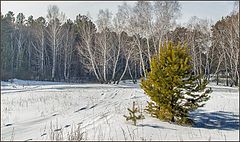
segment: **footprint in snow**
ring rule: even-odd
[[[116,93],[110,98],[112,99],[116,97],[117,93]]]
[[[80,123],[77,124],[80,125],[84,122],[80,122]]]
[[[53,130],[56,131],[54,132],[60,131],[63,129],[61,128]]]
[[[75,111],[75,113],[80,111],[86,109],[86,107],[83,107]]]
[[[12,126],[12,124],[7,124],[4,126]]]
[[[90,109],[91,109],[97,106],[97,104],[94,105],[89,108]]]
[[[65,128],[69,127],[71,125],[65,125]]]
[[[51,116],[55,116],[59,114],[54,114]]]
[[[43,133],[41,136],[41,137],[47,134],[48,133]]]

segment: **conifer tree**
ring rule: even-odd
[[[184,47],[180,46],[180,42],[177,46],[173,46],[172,41],[167,44],[165,43],[163,47],[161,45],[159,54],[152,57],[150,68],[151,70],[148,74],[146,78],[141,80],[141,87],[144,91],[150,98],[152,101],[147,103],[149,104],[146,109],[152,116],[162,120],[171,122],[175,122],[179,124],[192,124],[192,119],[191,121],[189,117],[189,112],[203,106],[204,102],[208,100],[210,96],[207,94],[211,92],[211,88],[206,90],[207,80],[201,75],[194,76],[192,72],[193,67],[190,63],[191,61],[190,50],[185,45]]]
[[[144,119],[144,117],[142,113],[141,114],[139,109],[140,108],[135,107],[135,102],[133,102],[133,104],[132,109],[128,108],[129,114],[129,116],[124,115],[124,116],[128,122],[129,120],[133,121],[133,123],[136,127],[137,120],[142,119]],[[139,115],[136,113],[140,113]]]

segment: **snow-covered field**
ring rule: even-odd
[[[238,88],[209,85],[213,90],[211,97],[204,107],[200,108],[191,114],[197,123],[194,127],[181,126],[161,121],[151,117],[144,112],[145,119],[137,121],[137,126],[133,126],[131,122],[127,122],[123,116],[128,114],[127,108],[132,106],[132,102],[136,101],[140,108],[144,108],[148,99],[141,89],[138,84],[133,84],[129,82],[118,85],[106,84],[75,84],[51,82],[29,81],[17,80],[15,78],[13,83],[7,82],[1,82],[1,140],[42,140],[61,139],[66,140],[78,130],[82,135],[84,140],[174,140],[178,141],[187,140],[239,140],[239,101]]]

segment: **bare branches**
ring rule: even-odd
[[[71,80],[71,78],[86,79],[103,83],[118,83],[123,79],[127,79],[131,78],[134,82],[141,77],[145,77],[150,68],[151,56],[159,52],[160,43],[171,41],[177,45],[179,41],[183,44],[187,43],[191,52],[193,69],[194,74],[205,74],[209,79],[220,71],[224,72],[230,80],[230,85],[236,84],[239,79],[239,51],[239,23],[238,2],[236,2],[232,12],[229,16],[225,17],[214,24],[209,20],[192,17],[186,27],[177,26],[176,21],[181,15],[181,6],[179,2],[175,1],[156,1],[152,2],[146,1],[137,1],[135,6],[131,6],[126,3],[118,6],[116,15],[113,15],[108,9],[100,10],[95,24],[87,12],[87,16],[78,14],[74,21],[66,20],[65,15],[61,12],[57,6],[49,6],[47,10],[47,16],[46,20],[42,17],[35,19],[31,15],[26,21],[23,13],[17,14],[15,19],[13,12],[9,12],[4,16],[2,15],[1,22],[3,26],[3,35],[1,48],[6,55],[0,56],[3,60],[4,70],[11,73],[14,78],[18,73],[20,77],[26,69],[30,71],[27,75],[31,74],[35,79],[39,79],[66,80]]]

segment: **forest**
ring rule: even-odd
[[[99,10],[97,21],[93,21],[89,14],[84,15],[82,14],[77,15],[75,20],[67,19],[64,13],[55,5],[50,5],[47,10],[47,14],[37,18],[31,16],[27,17],[22,13],[14,13],[10,11],[4,15],[1,12],[1,80],[6,80],[16,78],[21,79],[78,82],[119,83],[119,81],[127,79],[131,80],[135,83],[142,77],[146,77],[148,71],[152,56],[158,53],[160,45],[171,40],[175,44],[186,44],[190,50],[192,58],[193,73],[196,75],[202,74],[209,80],[224,84],[227,86],[238,86],[239,82],[240,67],[239,58],[240,51],[239,40],[239,10],[236,8],[227,16],[220,19],[214,23],[208,19],[202,19],[195,16],[188,21],[185,26],[178,25],[176,21],[181,14],[181,6],[179,2],[175,1],[157,1],[153,2],[143,1],[138,1],[135,6],[131,6],[126,3],[118,6],[117,14],[113,15],[108,9],[104,9]],[[236,2],[235,7],[240,3]]]

